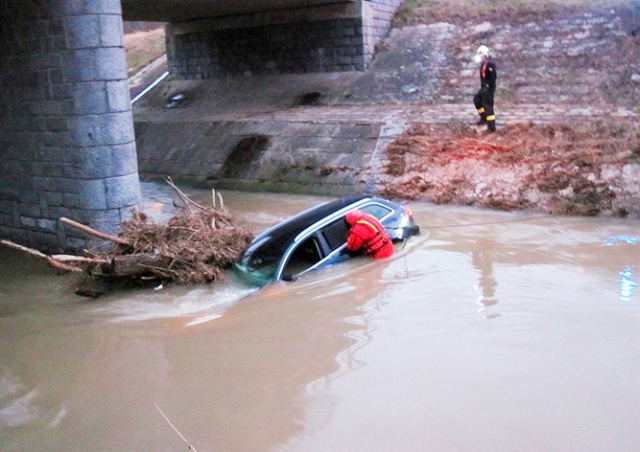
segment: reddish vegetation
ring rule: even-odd
[[[417,124],[395,140],[387,149],[388,161],[386,166],[382,194],[388,197],[482,206],[510,210],[530,208],[556,213],[595,215],[605,211],[621,216],[627,215],[626,209],[616,205],[616,180],[608,180],[602,169],[608,165],[621,166],[630,163],[640,163],[640,126],[636,123],[617,122],[570,126],[521,124],[506,126],[494,134],[487,134],[461,124],[451,124],[444,126]]]

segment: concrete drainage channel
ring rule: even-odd
[[[372,156],[380,153],[380,124],[352,124],[343,122],[287,121],[179,121],[151,121],[137,120],[135,126],[139,172],[142,178],[155,179],[170,176],[179,181],[198,186],[240,190],[298,192],[335,195],[343,195],[366,190],[373,191],[376,185],[369,175]],[[296,97],[294,106],[305,107],[321,105],[322,92],[310,91]],[[191,99],[181,93],[174,93],[166,99],[165,109],[185,107]],[[132,105],[146,95],[169,75],[164,73],[132,100]],[[383,141],[388,144],[387,136]]]
[[[377,148],[381,130],[381,124],[359,124],[268,121],[162,122],[136,122],[137,151],[141,177],[153,179],[168,176],[197,186],[258,191],[274,191],[340,195],[359,192],[371,187],[368,183],[371,158]]]

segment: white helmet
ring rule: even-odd
[[[477,49],[477,53],[488,57],[489,55],[489,49],[487,46],[483,45],[482,45]]]

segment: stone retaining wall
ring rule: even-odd
[[[143,138],[137,143],[141,174],[146,178],[160,178],[168,176],[194,185],[227,189],[342,195],[361,191],[366,179],[371,158],[378,142],[381,125],[373,123],[351,124],[332,122],[247,121],[182,122],[136,122],[136,135]]]
[[[167,50],[170,73],[177,79],[200,79],[272,74],[322,72],[364,71],[373,58],[375,47],[387,34],[395,11],[403,0],[358,0],[354,2],[293,11],[275,13],[259,13],[230,18],[212,19],[167,25]]]
[[[375,46],[381,42],[387,35],[390,29],[390,26],[396,11],[403,2],[403,0],[369,0],[363,3],[363,25],[364,51],[367,64],[371,62],[375,53]]]

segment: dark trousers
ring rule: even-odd
[[[493,92],[486,88],[481,88],[474,97],[474,104],[480,116],[481,122],[486,122],[489,131],[496,131],[495,121],[494,104],[494,92]]]

